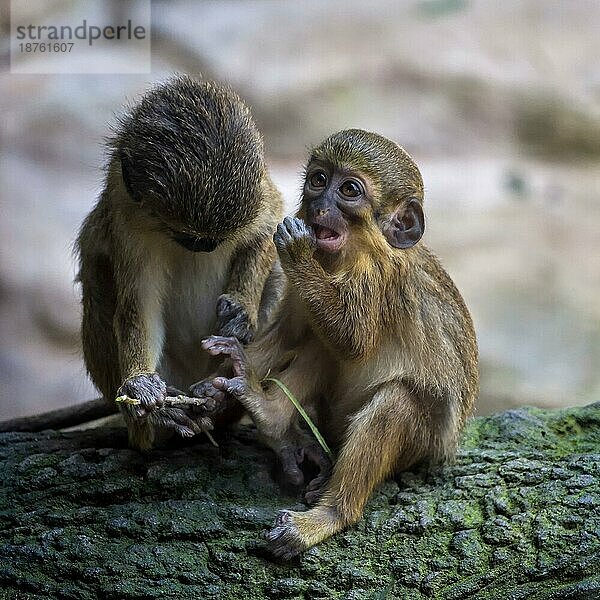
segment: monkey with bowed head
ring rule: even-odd
[[[276,255],[271,238],[281,217],[282,201],[265,164],[262,138],[245,103],[228,87],[188,76],[176,76],[146,93],[120,120],[110,144],[105,186],[99,200],[83,224],[77,242],[82,300],[82,340],[86,367],[92,379],[106,400],[125,395],[138,405],[121,404],[132,447],[149,451],[158,435],[170,430],[188,437],[199,431],[196,418],[203,415],[164,406],[168,384],[195,394],[194,382],[212,373],[215,367],[201,348],[201,339],[216,332],[249,342],[279,297],[272,269]]]
[[[288,217],[278,226],[274,239],[287,282],[277,318],[264,335],[244,349],[235,339],[214,336],[203,341],[209,354],[230,356],[234,376],[213,379],[214,393],[231,394],[247,408],[265,442],[277,452],[286,478],[297,484],[303,483],[302,461],[315,462],[320,471],[308,484],[305,499],[314,506],[306,512],[281,511],[267,537],[274,555],[288,559],[358,520],[373,489],[391,474],[424,459],[442,461],[454,455],[460,433],[478,394],[477,346],[471,318],[461,296],[434,254],[420,240],[424,231],[422,175],[409,155],[397,144],[377,134],[351,128],[332,135],[313,150],[307,166],[301,208],[295,218]],[[330,477],[327,459],[302,428],[295,408],[276,385],[263,379],[279,378],[299,399],[326,439],[339,450]]]

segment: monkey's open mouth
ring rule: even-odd
[[[346,236],[345,234],[341,234],[330,228],[317,224],[313,224],[312,226],[315,232],[317,244],[318,247],[329,252],[335,252],[339,250],[345,242]]]

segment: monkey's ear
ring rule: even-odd
[[[425,228],[424,216],[421,204],[418,200],[411,198],[399,208],[394,213],[390,222],[383,232],[389,244],[395,248],[406,249],[415,245],[421,238],[424,232]]]
[[[123,180],[128,193],[135,202],[141,202],[142,199],[139,193],[136,193],[133,183],[133,162],[130,156],[122,149],[119,154],[120,161]]]

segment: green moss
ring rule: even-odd
[[[94,598],[343,598],[561,598],[556,589],[572,598],[595,598],[600,587],[597,569],[600,552],[600,405],[552,412],[526,408],[471,421],[454,465],[438,468],[421,466],[382,485],[370,500],[360,523],[318,546],[290,565],[271,562],[261,536],[281,507],[302,508],[297,498],[285,495],[273,479],[273,454],[259,447],[250,429],[220,436],[218,449],[206,443],[154,452],[146,456],[126,449],[124,433],[107,430],[74,433],[10,434],[0,435],[0,597],[14,597],[18,590],[29,597]]]

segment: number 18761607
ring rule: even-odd
[[[21,42],[19,45],[19,51],[23,53],[38,53],[36,52],[45,53],[45,52],[52,53],[70,53],[75,43],[71,42],[26,42],[28,43]]]

